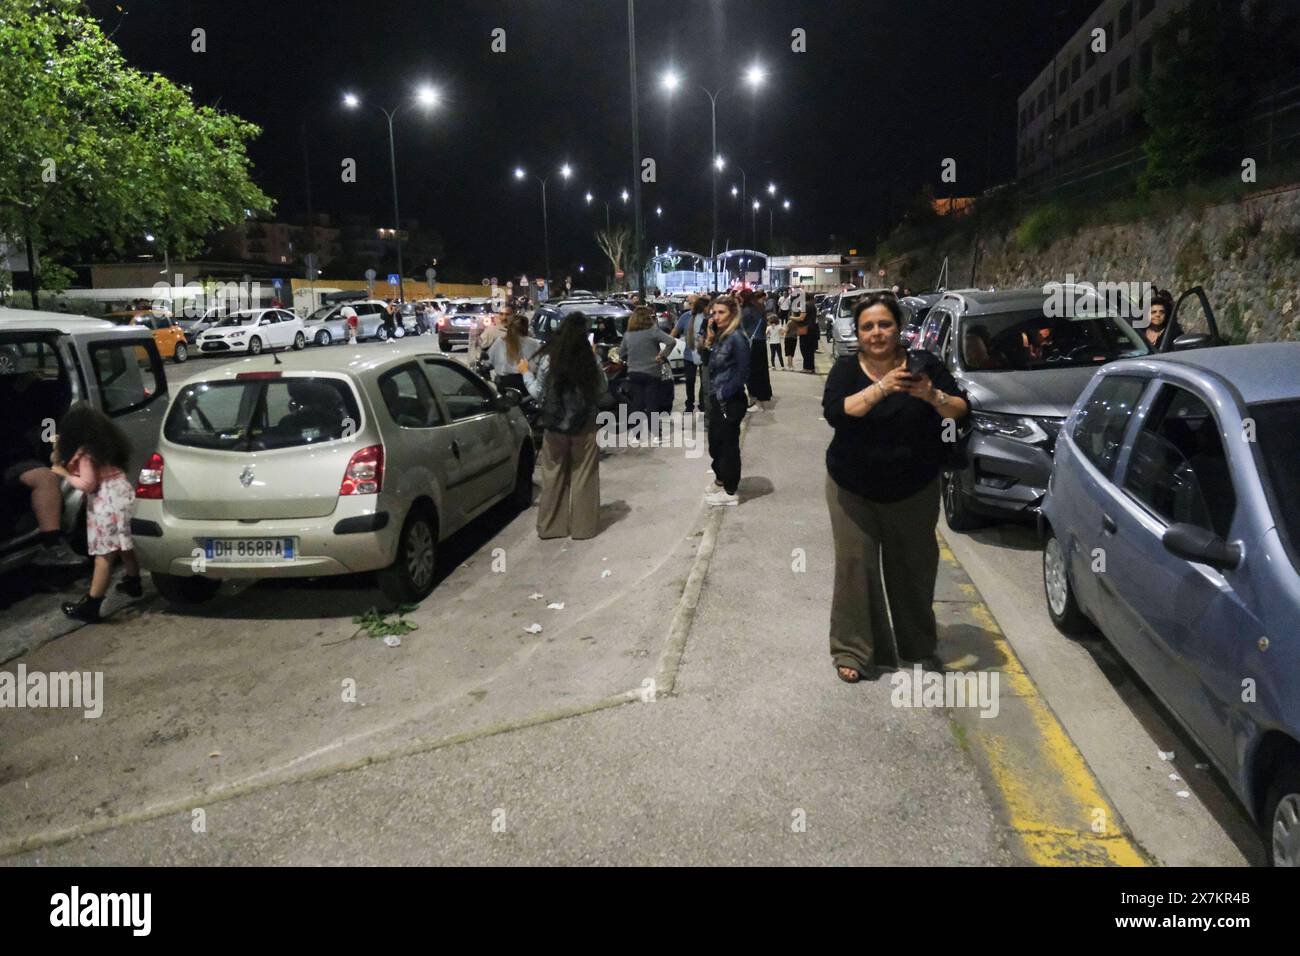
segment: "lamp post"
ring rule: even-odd
[[[708,96],[711,107],[712,165],[711,173],[712,193],[712,217],[711,258],[714,274],[714,291],[717,291],[716,270],[718,219],[717,177],[724,164],[718,153],[717,136],[717,99],[729,87],[724,86],[712,91],[701,85],[696,86]],[[755,64],[746,71],[744,81],[755,89],[762,85],[766,75],[762,67]],[[662,77],[662,86],[670,95],[681,83],[681,78],[671,70]]]
[[[610,203],[608,200],[600,200],[604,206],[606,215],[606,232],[609,232],[611,228]],[[585,196],[588,206],[593,202],[594,198],[593,194],[588,191]]]
[[[398,265],[399,289],[398,296],[400,301],[404,301],[404,271],[395,151],[394,120],[399,110],[410,101],[404,101],[394,106],[392,110],[376,106],[387,118],[390,150],[390,163],[392,179],[396,246]],[[417,90],[412,99],[417,104],[427,109],[436,106],[439,101],[439,92],[434,88],[425,84]],[[350,109],[357,109],[361,104],[361,100],[354,93],[344,93],[343,100],[344,106]]]
[[[549,236],[547,194],[546,189],[551,173],[544,177],[533,175],[541,185],[541,192],[544,238],[545,278],[548,288],[550,279]],[[559,170],[562,177],[567,180],[572,174],[572,169],[566,162]],[[516,179],[523,180],[528,175],[522,167],[516,167],[514,174]]]

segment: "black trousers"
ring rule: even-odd
[[[741,393],[721,403],[715,396],[709,395],[708,446],[714,472],[728,494],[736,494],[741,475],[740,429],[747,410],[745,394]]]
[[[776,367],[778,362],[783,369],[785,366],[781,345],[775,343],[769,345],[770,359],[770,363],[772,367]]]
[[[629,419],[633,413],[642,412],[647,416],[658,408],[658,393],[660,379],[656,376],[638,372],[630,372],[628,378],[630,390]],[[636,431],[640,434],[640,429],[629,429]]]
[[[811,330],[798,338],[804,371],[815,371],[815,355],[818,344],[817,336],[815,330]]]
[[[696,407],[696,386],[698,365],[687,360],[684,364],[685,384],[686,389],[685,412],[693,412]],[[704,396],[701,396],[700,404],[703,408]]]
[[[507,388],[513,388],[519,391],[523,397],[528,395],[523,376],[517,373],[510,373],[496,376],[495,383],[499,392],[503,392]]]

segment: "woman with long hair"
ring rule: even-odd
[[[835,564],[830,626],[830,650],[839,678],[850,683],[879,675],[878,667],[914,663],[937,669],[937,631],[933,606],[939,556],[936,534],[940,497],[940,473],[957,436],[953,421],[969,414],[968,401],[945,366],[928,350],[909,351],[901,344],[902,308],[891,294],[865,295],[854,308],[858,352],[839,358],[829,373],[823,395],[823,414],[835,433],[826,453],[826,493],[834,542]]]
[[[751,364],[747,385],[750,407],[773,398],[767,361],[766,334],[766,321],[763,293],[746,290],[741,293],[741,329],[747,341]]]
[[[608,386],[588,338],[589,321],[582,311],[567,314],[556,333],[534,356],[534,362],[522,357],[516,366],[530,394],[540,403],[539,419],[544,429],[541,461],[542,487],[537,524],[539,538],[572,537],[579,540],[593,537],[598,533],[600,499],[596,418],[599,401]]]
[[[503,336],[492,343],[488,350],[487,356],[492,368],[493,377],[499,391],[512,387],[523,393],[525,389],[524,378],[516,371],[520,359],[531,359],[541,347],[541,343],[529,335],[528,319],[513,313],[511,307],[507,306],[511,311],[506,319]]]
[[[62,604],[66,616],[87,622],[97,622],[117,558],[121,558],[126,573],[117,590],[137,599],[143,592],[130,527],[135,497],[133,483],[126,477],[131,451],[129,440],[121,429],[106,415],[89,405],[79,404],[71,407],[58,424],[51,470],[85,495],[87,502],[87,548],[95,563],[88,593],[78,601]]]
[[[751,368],[751,348],[742,329],[740,307],[734,297],[720,296],[712,302],[706,343],[709,350],[709,414],[707,419],[709,451],[718,489],[705,496],[709,506],[733,506],[739,503],[738,488],[741,476],[740,429],[747,410],[745,391]]]

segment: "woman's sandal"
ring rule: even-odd
[[[862,678],[861,673],[858,669],[846,666],[837,666],[836,672],[839,679],[847,683],[855,683],[860,682]],[[854,676],[850,677],[846,676],[845,671],[851,672]]]

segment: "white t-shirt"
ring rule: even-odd
[[[783,334],[783,326],[779,323],[767,324],[766,339],[767,345],[781,345]]]

